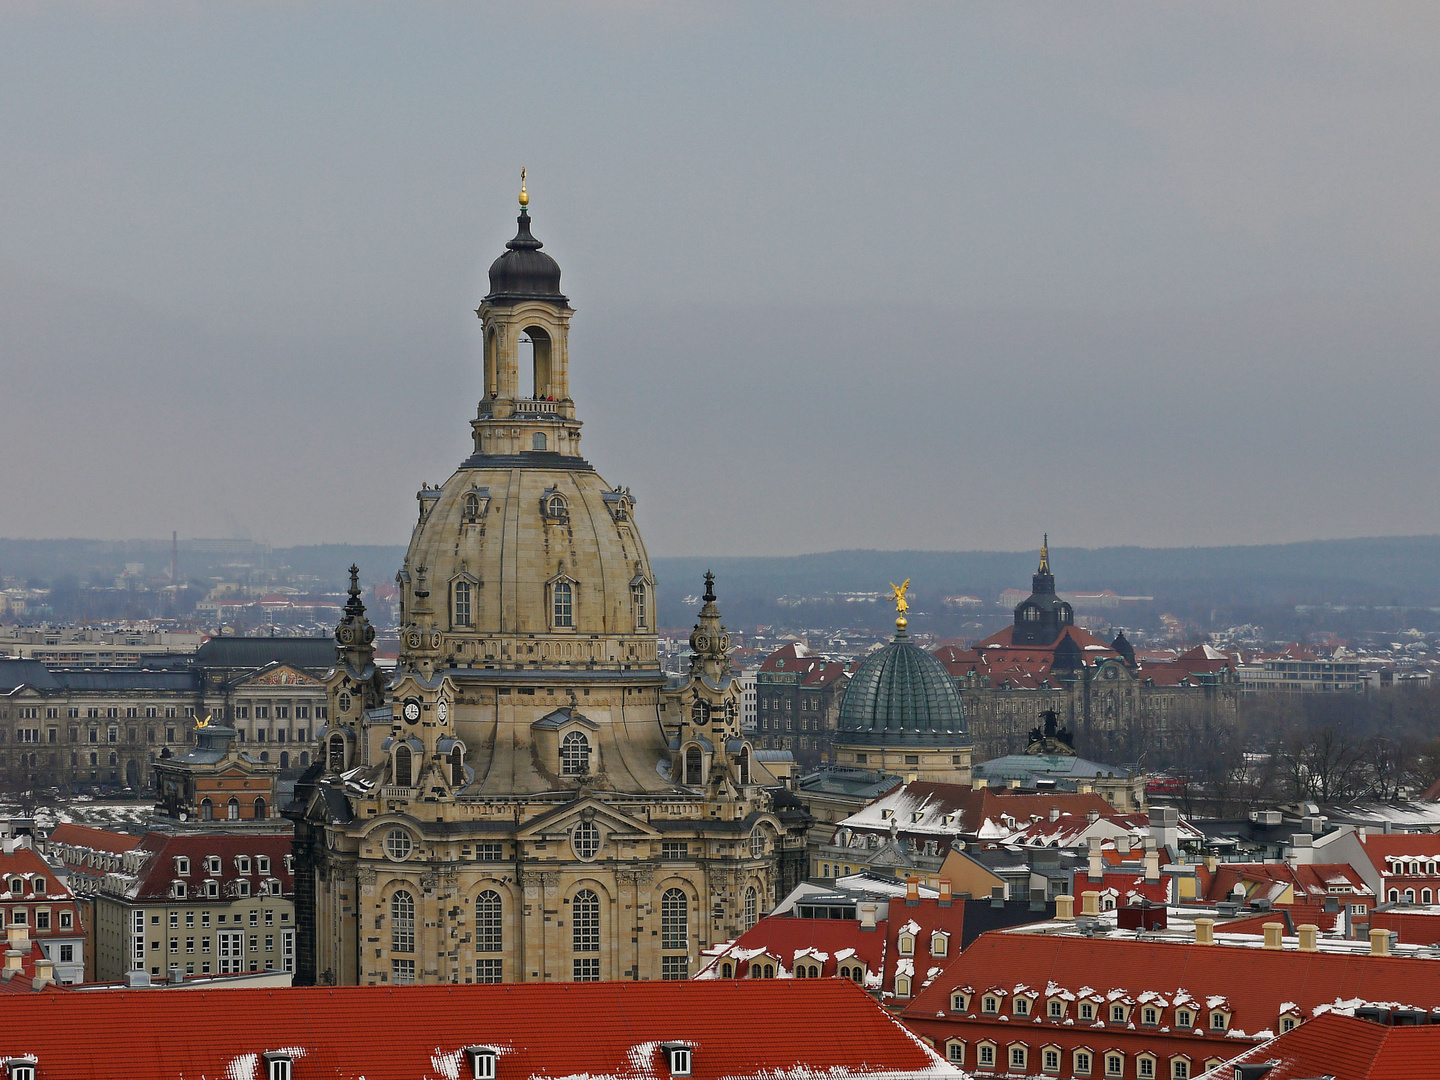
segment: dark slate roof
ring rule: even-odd
[[[541,299],[567,304],[567,299],[560,291],[561,270],[554,259],[540,250],[543,245],[531,234],[529,212],[522,208],[518,221],[517,235],[505,245],[507,249],[489,268],[490,293],[485,297],[485,301],[505,303],[527,299]]]
[[[56,690],[61,687],[43,661],[24,659],[0,659],[0,692],[10,692],[25,684],[39,690]]]
[[[21,685],[27,685],[43,692],[70,690],[117,692],[144,690],[184,693],[199,692],[199,674],[191,670],[147,670],[135,668],[72,670],[50,666],[39,660],[0,659],[0,692],[12,691]]]
[[[329,637],[255,637],[221,636],[206,641],[194,654],[194,664],[201,668],[257,669],[276,661],[298,668],[322,672],[335,665],[336,647]]]
[[[902,628],[891,643],[867,657],[852,676],[841,699],[835,743],[843,745],[910,746],[957,746],[970,745],[960,696],[943,664],[937,658],[911,643]]]

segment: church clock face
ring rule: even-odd
[[[417,649],[421,647],[422,639],[421,635],[417,632],[412,631],[407,637],[407,643],[411,649]]]
[[[440,701],[436,707],[436,714],[438,719],[443,722],[448,718],[448,704],[444,701]]]
[[[707,635],[701,634],[697,634],[694,639],[694,649],[698,652],[703,652],[707,650],[709,646],[709,640]]]
[[[352,628],[348,626],[342,626],[337,633],[338,639],[342,645],[348,645],[352,643],[354,637],[354,633]]]
[[[414,701],[407,701],[403,708],[403,716],[406,721],[411,724],[418,722],[421,711],[419,703]]]

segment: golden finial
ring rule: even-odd
[[[519,197],[519,205],[523,208],[528,206],[529,198],[526,188],[526,169],[522,166],[521,179],[521,187]]]
[[[206,728],[210,726],[212,719],[212,714],[207,713],[203,721],[197,722],[196,729]]]
[[[1042,547],[1040,555],[1040,563],[1038,572],[1043,573],[1049,573],[1050,571],[1048,560],[1048,533],[1045,533],[1042,543]]]

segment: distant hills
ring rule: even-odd
[[[1166,610],[1233,609],[1215,616],[1241,618],[1249,611],[1310,605],[1421,608],[1440,607],[1440,535],[1300,542],[1289,544],[1197,548],[1051,548],[1051,561],[1061,590],[1096,591],[1108,588],[1123,594],[1154,596],[1154,607]],[[848,604],[837,595],[884,591],[888,582],[910,578],[917,612],[940,607],[944,597],[969,593],[992,605],[1002,589],[1028,587],[1037,552],[842,551],[790,557],[655,557],[661,625],[683,627],[693,622],[694,609],[684,598],[700,594],[705,570],[716,573],[723,611],[734,627],[821,616],[831,605],[825,623],[862,625],[889,618],[882,604]],[[182,578],[242,577],[247,564],[311,575],[338,590],[352,561],[360,565],[365,582],[390,581],[404,554],[403,546],[331,544],[268,549],[238,541],[232,551],[214,541],[180,541]],[[123,572],[127,564],[142,563],[148,576],[164,575],[170,566],[170,541],[0,540],[0,574],[45,583],[67,576],[102,582]]]

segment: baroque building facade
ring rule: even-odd
[[[533,237],[523,186],[518,233],[489,270],[490,291],[481,304],[484,394],[471,425],[473,452],[445,483],[418,491],[418,519],[398,577],[401,611],[399,664],[390,676],[376,670],[372,629],[355,585],[336,633],[338,659],[326,678],[330,714],[318,759],[286,813],[296,825],[298,983],[363,984],[682,979],[696,971],[701,948],[739,936],[804,868],[804,824],[766,789],[776,782],[740,731],[740,688],[727,656],[730,643],[708,577],[688,674],[669,680],[658,663],[653,579],[628,488],[608,485],[580,454],[580,422],[569,390],[571,306],[560,290],[560,269]]]

